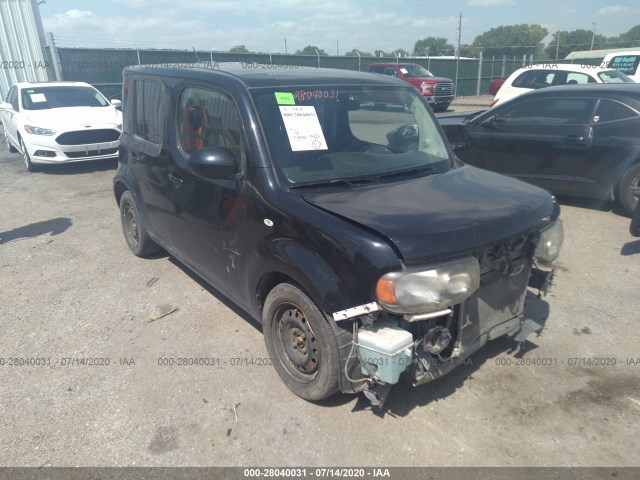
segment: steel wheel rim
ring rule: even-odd
[[[135,209],[131,203],[127,202],[123,210],[123,218],[125,229],[126,234],[129,241],[133,246],[137,246],[139,243],[139,232],[135,213]]]
[[[302,309],[292,304],[284,304],[279,307],[274,316],[277,333],[275,341],[277,354],[288,371],[296,380],[305,383],[312,381],[317,375],[321,361],[321,350],[316,336],[308,322]]]

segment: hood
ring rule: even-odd
[[[122,113],[113,106],[107,106],[103,107],[73,107],[57,108],[41,110],[23,110],[22,115],[24,124],[57,130],[84,130],[87,125],[110,125],[122,123]]]
[[[549,193],[535,186],[501,175],[469,166],[463,166],[439,175],[428,176],[403,182],[365,187],[344,191],[302,195],[308,203],[373,230],[393,243],[405,261],[450,255],[456,252],[470,251],[531,230],[549,221],[552,216],[557,215],[554,199]]]

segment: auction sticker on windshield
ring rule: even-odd
[[[303,151],[324,150],[328,149],[324,135],[314,106],[279,106],[290,143],[292,151]]]

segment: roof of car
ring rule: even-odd
[[[546,70],[550,71],[561,70],[574,72],[593,73],[598,73],[604,71],[613,70],[610,68],[606,68],[599,66],[586,65],[582,64],[558,63],[544,63],[542,64],[535,64],[523,67],[512,73],[511,76],[527,71],[534,70]]]
[[[73,86],[92,87],[87,83],[83,82],[61,81],[54,82],[20,82],[13,85],[21,89],[24,88],[31,88],[50,87]]]
[[[362,72],[337,69],[306,67],[306,66],[227,62],[227,63],[188,64],[188,67],[159,64],[125,67],[125,73],[140,73],[161,76],[185,78],[206,81],[222,76],[229,78],[235,78],[249,88],[287,86],[336,85],[390,85],[406,87],[406,83],[394,78]]]
[[[542,95],[549,95],[553,96],[557,94],[583,95],[594,95],[594,96],[610,94],[618,94],[640,96],[640,84],[636,83],[593,83],[589,84],[569,85],[558,85],[536,90],[522,94],[521,96]]]

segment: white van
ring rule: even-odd
[[[605,56],[602,65],[603,67],[615,69],[625,74],[636,82],[640,82],[640,73],[639,69],[640,63],[640,50],[634,51],[627,51],[611,53]]]

